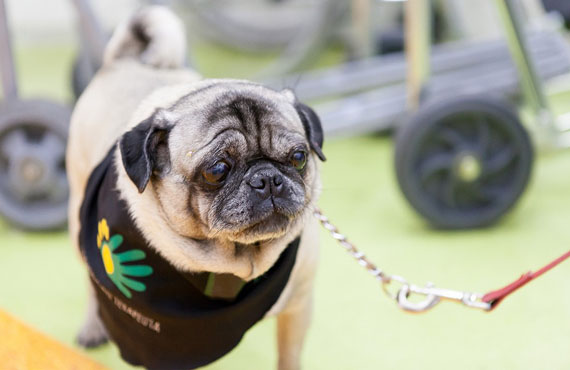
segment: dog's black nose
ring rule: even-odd
[[[267,199],[271,195],[275,196],[279,196],[282,192],[284,187],[283,183],[283,179],[282,175],[278,174],[258,173],[251,177],[248,183],[257,195],[262,199]]]

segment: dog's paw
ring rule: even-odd
[[[81,346],[85,348],[94,348],[104,344],[109,341],[108,335],[100,320],[98,318],[95,320],[91,320],[88,322],[86,322],[80,330],[76,338],[77,343]]]
[[[285,361],[279,361],[278,364],[278,370],[299,370],[301,369],[300,365],[298,361],[291,362]]]

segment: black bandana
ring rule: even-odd
[[[198,287],[200,280],[206,280],[205,275],[184,273],[178,271],[148,245],[128,213],[126,203],[120,199],[116,186],[117,177],[114,161],[113,149],[90,176],[80,214],[81,228],[79,238],[81,251],[88,265],[99,304],[99,314],[111,338],[117,345],[124,360],[132,364],[155,369],[188,369],[203,366],[216,360],[232,350],[239,342],[247,330],[263,317],[275,303],[285,287],[295,262],[299,241],[299,237],[287,247],[270,270],[260,277],[244,285],[232,301],[210,298]]]

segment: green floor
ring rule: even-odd
[[[546,369],[557,370],[570,369],[570,261],[510,297],[494,313],[484,313],[445,302],[426,315],[405,314],[383,295],[377,283],[323,232],[320,267],[317,277],[315,315],[304,352],[304,369]],[[403,275],[417,283],[432,281],[444,287],[488,291],[513,280],[525,270],[538,267],[570,248],[570,151],[542,156],[536,163],[532,184],[515,210],[502,222],[492,229],[469,232],[439,232],[431,230],[407,207],[396,186],[392,164],[392,141],[386,138],[362,137],[325,142],[325,150],[328,160],[323,166],[323,192],[320,204],[325,213],[380,266],[389,272]],[[0,223],[0,307],[65,343],[73,345],[74,335],[82,319],[86,292],[85,273],[65,234],[24,234]],[[275,322],[270,319],[253,328],[234,351],[208,369],[271,369],[276,360],[274,340]],[[54,75],[47,75],[33,66],[27,53],[21,57],[22,73],[30,83],[23,87],[27,96],[33,91],[45,91],[59,98],[70,96],[56,77],[67,71],[61,65]],[[113,345],[85,353],[113,369],[129,368],[121,362]],[[69,60],[70,53],[45,51],[43,61]]]

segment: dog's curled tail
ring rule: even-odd
[[[129,19],[118,26],[107,45],[103,59],[103,65],[107,65],[119,59],[126,58],[135,58],[144,64],[158,68],[179,68],[184,65],[186,56],[186,40],[184,24],[171,10],[164,6],[154,5],[142,8]]]

